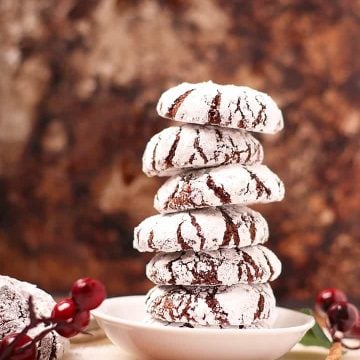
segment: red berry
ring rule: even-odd
[[[336,302],[347,301],[347,297],[346,297],[345,293],[338,289],[334,288],[330,288],[320,291],[316,298],[316,310],[320,313],[325,314],[330,307],[330,306]]]
[[[58,325],[55,329],[56,332],[60,335],[64,337],[69,338],[74,336],[78,334],[80,332],[76,330],[70,325]]]
[[[90,319],[90,315],[89,311],[85,311],[82,311],[77,314],[76,315],[72,322],[72,325],[77,329],[82,331],[83,330],[89,325]]]
[[[55,330],[61,335],[65,337],[71,337],[76,335],[79,333],[71,325],[71,323],[75,317],[77,312],[77,307],[72,298],[67,298],[60,301],[55,305],[51,314],[51,318],[58,321],[65,321],[65,324],[58,324]]]
[[[86,328],[89,323],[90,315],[88,311],[83,311],[79,310],[75,303],[73,299],[67,298],[62,300],[55,305],[51,315],[52,319],[59,321],[63,320],[66,323],[59,323],[56,327],[56,331],[61,335],[68,338],[77,335],[81,331]]]
[[[67,320],[70,322],[74,317],[76,313],[77,309],[77,307],[73,299],[69,298],[65,298],[57,303],[54,307],[51,314],[51,318],[52,318],[56,320]]]
[[[1,340],[0,345],[0,356],[5,354],[6,349],[12,344],[16,338],[16,344],[13,350],[9,355],[8,359],[15,360],[35,360],[36,356],[36,347],[34,343],[32,338],[25,334],[20,336],[18,339],[19,333],[13,333],[6,336]]]
[[[78,280],[74,283],[71,291],[72,297],[78,306],[83,310],[90,310],[94,309],[99,306],[106,297],[106,293],[104,285],[98,280],[87,277],[88,278],[83,278]]]
[[[359,319],[359,314],[357,308],[352,304],[345,301],[341,301],[331,305],[327,312],[328,317],[328,321],[331,329],[345,333],[349,331]]]
[[[76,335],[81,331],[85,329],[88,325],[90,320],[90,313],[87,311],[81,311],[83,312],[76,313],[74,317],[71,322],[64,324],[59,324],[56,328],[55,330],[62,336],[67,338],[72,337]]]

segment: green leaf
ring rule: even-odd
[[[315,324],[305,335],[300,342],[302,345],[309,346],[317,346],[324,347],[328,349],[331,347],[332,343],[325,334],[323,330],[318,324],[319,323],[315,323]],[[308,315],[314,316],[313,315],[313,313],[311,309],[300,309],[300,311]]]

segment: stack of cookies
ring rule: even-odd
[[[268,133],[275,133],[283,128],[283,120],[281,112],[274,101],[266,94],[247,87],[230,85],[218,85],[210,82],[196,84],[184,83],[164,92],[158,103],[157,110],[160,116],[187,124],[169,127],[154,136],[147,145],[143,158],[143,171],[149,176],[171,176],[160,188],[155,197],[154,206],[160,214],[147,218],[134,229],[134,247],[141,252],[158,252],[146,267],[147,277],[157,285],[147,295],[146,308],[151,318],[157,321],[190,327],[251,328],[270,327],[275,315],[275,299],[269,282],[277,278],[281,271],[281,263],[274,253],[263,245],[268,240],[269,232],[267,223],[260,213],[247,207],[248,204],[263,203],[283,200],[284,184],[270,169],[263,165],[263,147],[248,131]]]

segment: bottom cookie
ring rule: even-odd
[[[253,285],[245,284],[234,285],[229,287],[223,286],[204,286],[200,287],[184,286],[157,286],[151,289],[148,294],[146,300],[146,309],[149,315],[155,319],[167,322],[176,323],[185,323],[193,326],[197,325],[206,326],[248,326],[260,321],[270,319],[275,312],[276,301],[270,285],[266,283]]]
[[[257,329],[268,329],[272,327],[275,321],[275,316],[271,317],[270,319],[259,321],[247,326],[243,325],[219,325],[207,326],[195,324],[193,325],[189,323],[180,323],[168,322],[155,319],[150,316],[144,319],[144,323],[148,325],[163,327],[190,328],[190,329],[194,328],[199,329],[220,329],[225,330],[232,329],[236,330]]]

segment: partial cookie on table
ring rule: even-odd
[[[54,300],[49,294],[30,283],[22,281],[6,276],[0,275],[0,339],[11,333],[20,332],[29,322],[29,313],[28,302],[29,296],[32,296],[35,312],[38,317],[49,317],[55,304]],[[44,337],[41,341],[37,343],[37,359],[43,360],[54,359],[61,359],[70,342],[58,334],[54,330]],[[29,336],[34,337],[38,335],[44,328],[43,324],[29,331]]]
[[[239,205],[229,205],[225,207],[212,207],[185,212],[181,212],[161,215],[155,215],[145,219],[134,229],[134,241],[133,246],[139,251],[143,252],[147,251],[151,252],[155,251],[170,252],[189,250],[198,251],[207,251],[216,250],[220,248],[240,248],[252,245],[263,244],[268,240],[269,234],[268,224],[262,215],[258,212],[249,208]]]
[[[143,157],[143,172],[149,176],[169,176],[192,169],[239,163],[249,165],[262,162],[263,158],[263,148],[259,141],[247,132],[239,130],[222,128],[211,126],[205,126],[190,124],[186,124],[181,126],[175,126],[167,128],[152,137],[146,147]]]
[[[264,283],[274,280],[280,275],[281,269],[281,265],[280,261],[272,251],[263,246],[259,245],[238,249],[224,249],[213,251],[196,253],[192,251],[172,253],[158,253],[151,259],[146,268],[146,274],[149,280],[158,285],[194,285],[198,286],[209,285],[224,285],[228,286],[241,283],[244,284],[251,284]]]
[[[182,122],[233,128],[266,133],[275,133],[279,131],[283,128],[283,119],[282,114],[276,103],[269,95],[245,86],[225,85],[220,85],[209,81],[195,84],[189,83],[183,83],[167,90],[162,94],[157,105],[157,111],[160,116]]]
[[[277,175],[264,165],[257,164],[252,166],[234,165],[227,165],[214,168],[190,171],[170,178],[162,185],[155,196],[154,203],[155,209],[162,213],[167,213],[206,207],[213,206],[220,206],[230,204],[240,204],[244,205],[256,203],[265,203],[283,200],[285,191],[284,185]]]
[[[272,317],[275,311],[276,301],[272,290],[269,284],[239,284],[228,287],[224,286],[204,286],[200,287],[186,286],[156,286],[149,291],[146,301],[146,308],[148,313],[154,318],[159,320],[178,323],[187,323],[193,325],[213,326],[236,325],[241,325],[248,326],[258,321],[269,319]]]

